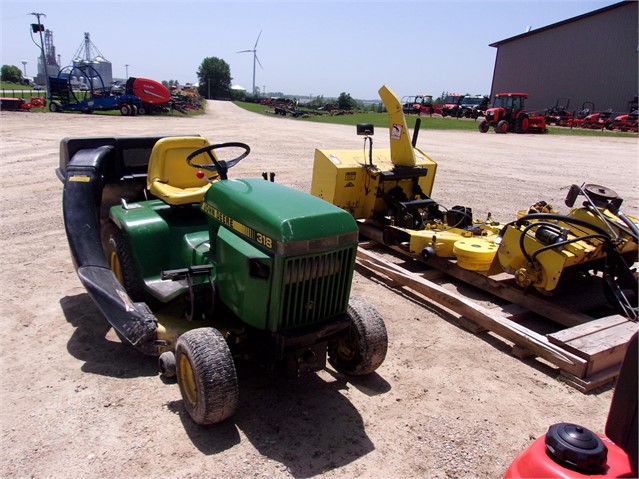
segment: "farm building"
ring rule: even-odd
[[[638,87],[638,3],[634,1],[625,1],[490,44],[497,51],[490,97],[502,92],[527,92],[530,96],[526,103],[527,109],[540,110],[554,106],[559,98],[570,98],[569,111],[580,110],[585,102],[591,102],[596,110],[611,109],[615,112],[627,112],[631,100],[636,99]]]

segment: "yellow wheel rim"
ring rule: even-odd
[[[197,387],[192,367],[186,355],[180,354],[178,361],[178,376],[180,380],[184,397],[189,403],[191,407],[195,407],[197,400]]]
[[[110,256],[110,267],[120,284],[123,284],[123,278],[121,264],[117,252],[113,251]]]
[[[337,350],[338,356],[347,361],[353,360],[356,356],[357,352],[357,343],[354,337],[353,338],[351,332],[348,336],[339,340]]]

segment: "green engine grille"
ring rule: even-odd
[[[320,254],[294,257],[285,260],[282,306],[282,319],[281,328],[286,329],[315,323],[345,311],[347,306],[350,289],[354,260],[355,246]]]

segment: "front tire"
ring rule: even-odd
[[[130,116],[132,112],[131,106],[127,104],[122,104],[120,107],[120,113],[124,116]]]
[[[387,331],[383,319],[372,305],[362,298],[350,298],[347,312],[351,319],[351,325],[343,335],[329,343],[328,350],[329,362],[338,372],[349,375],[358,376],[372,373],[382,364],[386,356],[388,345]]]
[[[159,356],[158,361],[158,367],[161,375],[167,378],[174,378],[176,375],[176,361],[175,354],[171,351],[165,351]]]
[[[498,133],[502,134],[507,133],[509,126],[507,121],[506,120],[503,120],[499,121],[495,129],[495,132]]]
[[[239,398],[238,382],[232,355],[226,342],[219,331],[213,328],[199,328],[188,331],[179,337],[176,347],[176,368],[178,382],[186,410],[194,421],[198,424],[203,425],[215,424],[233,415],[237,409]]]
[[[478,128],[481,133],[487,133],[489,129],[489,125],[487,121],[485,120],[483,120],[479,123]]]

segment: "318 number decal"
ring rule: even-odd
[[[271,238],[260,233],[256,233],[256,241],[260,244],[270,249],[272,249],[272,240]]]

